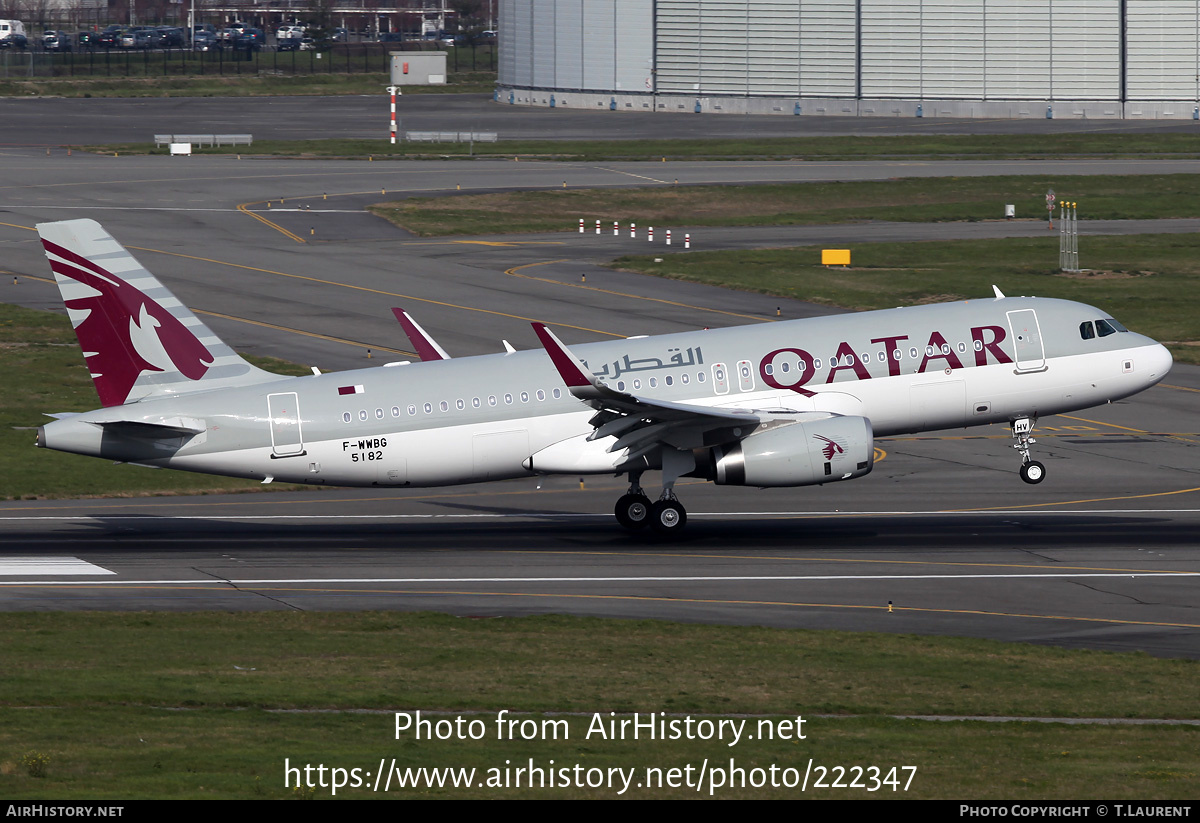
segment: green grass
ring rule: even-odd
[[[953,723],[892,719],[903,714],[1149,718],[1195,718],[1196,661],[1156,660],[1143,655],[1061,650],[981,640],[692,625],[563,617],[476,620],[429,614],[276,612],[230,614],[0,614],[6,652],[0,674],[0,795],[10,798],[284,797],[283,760],[375,769],[382,756],[405,766],[503,767],[504,762],[613,767],[699,767],[701,762],[804,768],[808,758],[825,765],[918,766],[909,796],[952,798],[1192,798],[1200,769],[1197,727]],[[606,721],[609,712],[734,717],[806,718],[805,739],[721,741],[608,740],[586,734],[596,712]],[[503,709],[534,714],[568,712],[569,739],[521,741],[497,740],[495,717]],[[483,740],[427,741],[395,729],[394,710],[423,710],[428,719],[482,719]],[[445,790],[431,796],[612,797],[610,790]],[[29,751],[50,757],[45,778],[30,777],[20,762]],[[721,797],[797,796],[799,791],[718,790]],[[826,790],[812,796],[866,797],[863,790]],[[694,790],[635,792],[635,796],[695,796]]]
[[[108,496],[260,490],[265,487],[253,481],[114,464],[92,458],[35,448],[35,429],[49,420],[46,413],[87,411],[100,405],[69,322],[63,315],[0,304],[0,384],[7,388],[0,396],[0,499],[36,499],[42,497],[98,495]],[[284,374],[308,374],[305,368],[270,358],[248,358],[264,369]],[[280,484],[269,488],[293,490],[299,487]]]
[[[646,140],[505,140],[492,144],[455,144],[401,143],[391,147],[386,136],[376,141],[338,140],[281,141],[261,150],[268,153],[339,157],[362,155],[362,143],[373,145],[375,159],[405,159],[413,156],[478,157],[525,157],[569,160],[579,162],[623,160],[658,161],[665,159],[804,159],[808,160],[918,158],[957,159],[1030,159],[1064,157],[1137,157],[1200,158],[1200,148],[1190,134],[1105,134],[1083,135],[1060,134],[1032,136],[1010,135],[881,136],[875,137],[850,136],[746,139],[705,138]],[[88,147],[96,150],[119,151],[123,153],[154,153],[153,144],[138,143]],[[205,153],[221,151],[204,148]]]
[[[1200,235],[1081,236],[1080,261],[1091,273],[1068,276],[1057,273],[1058,236],[1040,238],[906,243],[866,243],[853,247],[850,269],[821,267],[819,247],[719,252],[692,252],[667,255],[657,264],[653,256],[624,256],[612,262],[613,267],[659,276],[759,292],[859,310],[868,310],[920,303],[991,297],[994,283],[1006,294],[1066,298],[1091,304],[1109,312],[1129,328],[1164,342],[1180,362],[1200,363],[1200,309],[1195,302],[1200,294]]]
[[[925,222],[1002,220],[1005,204],[1013,204],[1019,217],[1045,219],[1045,192],[1053,188],[1060,199],[1077,201],[1084,219],[1144,219],[1200,216],[1200,175],[1094,176],[1071,177],[1019,176],[951,178],[909,178],[885,181],[608,189],[574,189],[412,198],[370,207],[374,213],[422,236],[560,231],[574,229],[582,216],[590,229],[597,218],[604,224],[636,222],[641,227],[803,225],[872,220]]]

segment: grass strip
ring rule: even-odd
[[[0,304],[0,384],[8,387],[0,396],[0,499],[36,499],[44,497],[101,495],[109,496],[270,490],[294,490],[302,487],[276,483],[267,488],[254,481],[197,474],[166,469],[154,470],[36,448],[34,442],[37,427],[48,421],[47,413],[76,412],[99,408],[99,401],[68,318],[59,314]],[[272,358],[246,358],[263,368],[281,374],[301,375],[310,373],[306,368]]]
[[[991,297],[994,283],[1006,294],[1064,298],[1084,302],[1108,311],[1129,328],[1164,342],[1179,362],[1200,363],[1200,313],[1195,301],[1200,292],[1200,235],[1081,236],[1079,258],[1088,271],[1078,274],[1058,273],[1058,236],[988,240],[863,244],[853,248],[851,268],[821,266],[819,247],[733,251],[673,253],[656,262],[655,256],[623,256],[612,262],[613,267],[658,276],[758,292],[858,310],[870,310],[905,305]]]
[[[385,71],[359,74],[303,74],[287,76],[270,74],[102,77],[92,77],[20,79],[11,77],[0,79],[0,97],[25,97],[36,96],[78,98],[306,96],[355,95],[375,95],[383,99],[390,77]],[[495,84],[495,72],[450,72],[446,84],[438,86],[406,86],[403,94],[491,93]]]
[[[584,217],[588,231],[599,218],[607,229],[614,220],[626,225],[632,220],[642,227],[806,225],[872,220],[924,222],[1002,220],[1006,204],[1014,205],[1018,216],[1044,219],[1046,190],[1054,189],[1059,199],[1077,201],[1082,219],[1142,219],[1200,217],[1200,174],[1173,175],[1027,176],[916,178],[859,182],[826,182],[729,186],[664,186],[630,189],[564,189],[439,197],[417,197],[370,207],[372,212],[421,236],[569,231]]]
[[[473,766],[481,770],[528,763],[612,767],[699,767],[700,762],[803,768],[808,758],[833,765],[918,766],[910,797],[1188,799],[1200,774],[1196,726],[1126,726],[920,721],[888,718],[900,714],[1146,718],[1195,718],[1196,661],[1160,660],[1140,655],[1054,649],[982,640],[606,620],[557,616],[479,620],[432,614],[277,612],[174,614],[49,613],[0,615],[6,650],[0,681],[0,793],[9,798],[284,797],[283,760],[370,769],[393,756],[399,766]],[[594,717],[632,712],[749,717],[751,729],[762,718],[807,718],[804,739],[721,741],[588,738]],[[480,740],[419,741],[412,733],[395,734],[394,710],[444,711],[431,719],[479,718],[486,728]],[[498,740],[495,714],[503,709],[532,712],[538,740]],[[612,790],[434,790],[431,796],[615,796]],[[31,777],[21,759],[32,751],[49,757],[45,777]],[[797,796],[797,790],[717,791],[717,797]],[[551,739],[543,720],[565,720],[567,731]],[[826,797],[871,796],[862,789],[813,792]],[[647,797],[693,795],[654,789],[634,794]]]

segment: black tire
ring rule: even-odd
[[[652,505],[650,511],[650,525],[657,534],[664,536],[674,536],[680,534],[686,525],[687,519],[686,511],[681,504],[673,500],[659,500]]]
[[[621,526],[631,531],[643,528],[649,524],[650,518],[651,503],[646,496],[635,494],[626,494],[617,501],[615,508],[615,516]]]
[[[1037,461],[1031,461],[1021,466],[1020,472],[1021,479],[1028,484],[1037,484],[1043,481],[1046,475],[1046,470],[1044,465]]]

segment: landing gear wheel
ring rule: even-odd
[[[650,507],[650,525],[656,533],[663,536],[680,534],[686,524],[687,518],[686,512],[682,505],[675,500],[659,500]]]
[[[615,508],[615,516],[621,526],[631,531],[643,528],[650,524],[650,513],[652,506],[647,496],[636,494],[626,494],[617,501]]]
[[[1037,461],[1032,461],[1023,464],[1020,470],[1020,476],[1023,481],[1029,484],[1037,484],[1044,480],[1046,473],[1044,465]]]

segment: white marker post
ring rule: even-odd
[[[394,145],[397,141],[396,97],[400,92],[397,86],[388,86],[387,89],[390,95],[390,142]]]
[[[688,234],[685,234],[685,249],[690,249],[690,233],[686,233]]]
[[[613,221],[613,236],[619,236],[619,221]]]
[[[601,232],[601,221],[597,218],[595,226],[595,232],[598,236]]]
[[[630,227],[630,239],[636,239],[636,223],[631,222]]]
[[[654,227],[650,226],[648,230],[648,241],[653,243],[654,235]]]
[[[579,233],[584,233],[585,230],[584,225],[584,219],[580,217],[579,222]]]
[[[666,232],[666,239],[665,244],[670,247],[671,243],[671,230],[667,229]]]

